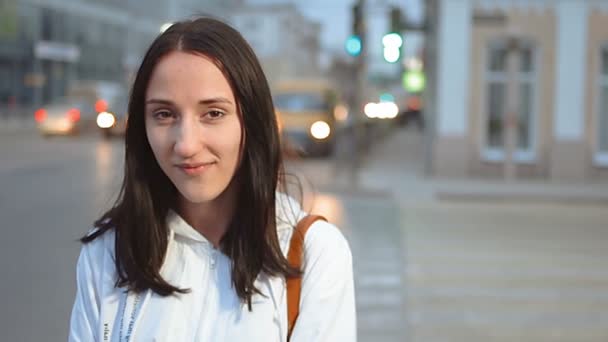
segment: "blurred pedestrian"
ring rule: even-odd
[[[346,240],[334,225],[304,212],[297,201],[286,194],[278,128],[269,87],[256,56],[241,35],[231,27],[214,19],[201,18],[174,24],[154,41],[145,56],[136,76],[131,94],[125,144],[125,172],[120,194],[115,205],[95,222],[95,228],[85,236],[77,267],[77,292],[71,318],[69,337],[70,341],[335,341],[354,341],[356,328],[351,253]]]

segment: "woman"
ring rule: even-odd
[[[314,222],[305,236],[303,268],[292,267],[286,258],[294,227],[306,214],[293,199],[277,191],[284,178],[278,129],[268,84],[253,51],[237,31],[220,21],[202,18],[174,24],[154,41],[145,56],[135,79],[130,99],[125,148],[125,173],[120,195],[115,205],[95,223],[96,228],[82,239],[84,243],[77,265],[77,292],[71,318],[70,341],[287,341],[290,334],[290,341],[354,341],[356,329],[351,255],[347,242],[335,226],[323,221]],[[299,312],[293,331],[288,331],[286,280],[301,277]]]

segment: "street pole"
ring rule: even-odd
[[[425,162],[424,166],[425,174],[429,177],[433,172],[433,151],[436,134],[436,119],[437,115],[436,111],[437,93],[436,89],[437,69],[437,51],[438,47],[437,24],[439,13],[439,5],[438,0],[426,0],[423,25],[425,28],[425,37],[423,63],[426,74],[426,87],[423,93],[424,115],[425,124],[423,132],[424,136]]]
[[[516,179],[516,166],[514,160],[514,156],[517,146],[517,142],[518,114],[520,110],[520,95],[518,78],[517,76],[520,68],[519,53],[519,42],[517,37],[513,36],[508,40],[507,51],[507,84],[506,95],[507,109],[503,119],[503,126],[505,134],[505,146],[504,171],[503,175],[506,182],[510,182]]]
[[[355,107],[352,111],[355,117],[353,130],[354,143],[354,147],[351,159],[352,166],[350,174],[350,182],[353,187],[359,186],[359,171],[361,166],[365,134],[365,118],[363,112],[365,96],[365,88],[367,76],[367,65],[366,61],[367,57],[368,45],[366,34],[367,30],[365,17],[366,9],[366,0],[357,0],[357,6],[359,6],[361,13],[361,29],[358,33],[362,42],[360,55],[355,60],[356,85],[354,91]]]

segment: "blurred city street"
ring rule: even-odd
[[[61,0],[0,0],[0,215],[3,237],[0,242],[2,304],[0,308],[0,341],[66,341],[75,288],[76,261],[81,246],[78,240],[115,201],[123,174],[124,135],[129,117],[145,115],[128,106],[133,82],[151,43],[180,21],[200,16],[218,18],[237,30],[254,51],[271,92],[274,111],[287,154],[286,169],[301,180],[305,210],[324,215],[344,232],[353,252],[359,342],[479,342],[608,341],[608,153],[608,0],[513,1],[503,0],[146,0],[146,7],[138,1]],[[209,51],[209,58],[221,67],[231,65]],[[240,69],[223,75],[248,75]],[[298,149],[309,157],[295,158]],[[248,121],[262,126],[269,122]]]
[[[608,272],[603,266],[608,257],[608,212],[605,201],[592,192],[587,200],[581,197],[568,201],[558,197],[545,186],[545,198],[516,200],[514,192],[501,199],[489,197],[480,200],[452,184],[450,196],[440,197],[441,181],[434,182],[422,176],[421,135],[412,129],[397,129],[373,147],[362,165],[358,186],[346,183],[332,159],[306,159],[289,163],[289,169],[303,178],[306,190],[305,203],[315,212],[323,214],[340,227],[349,240],[353,249],[360,341],[605,341],[608,337],[608,316],[604,310],[608,304]],[[93,220],[109,205],[116,194],[122,168],[122,144],[119,139],[107,140],[94,136],[43,139],[32,131],[0,134],[0,156],[0,214],[3,219],[4,234],[0,248],[4,272],[1,290],[6,294],[1,311],[3,341],[65,341],[75,286],[75,264],[80,244],[75,240],[88,230]],[[476,183],[481,190],[484,183]]]

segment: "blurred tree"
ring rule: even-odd
[[[0,39],[13,40],[17,38],[17,18],[18,20],[17,11],[17,0],[0,0]]]

